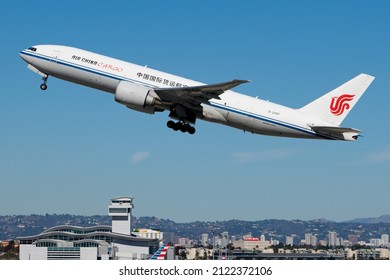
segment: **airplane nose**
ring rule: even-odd
[[[32,62],[33,58],[33,52],[34,54],[37,50],[37,48],[35,47],[29,47],[31,48],[21,50],[20,52],[20,56],[25,62],[30,63]]]
[[[24,50],[22,50],[19,54],[22,59],[26,62],[29,63],[28,58],[29,56],[24,53]]]

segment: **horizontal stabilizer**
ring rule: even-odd
[[[312,126],[313,131],[317,132],[330,133],[340,133],[351,132],[360,133],[361,131],[356,129],[350,128],[337,127],[325,126]]]
[[[343,140],[353,140],[351,141],[357,140],[358,136],[360,136],[361,131],[353,128],[336,127],[328,126],[311,126],[311,129],[319,135],[329,137],[334,139]]]

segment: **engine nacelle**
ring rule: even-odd
[[[115,101],[124,105],[131,109],[146,113],[153,114],[155,113],[156,109],[154,106],[156,101],[156,95],[152,89],[133,83],[125,81],[121,81],[118,85],[116,89],[115,96]]]

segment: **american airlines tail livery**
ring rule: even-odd
[[[41,90],[46,90],[48,77],[52,76],[61,79],[101,90],[114,94],[115,101],[137,111],[152,114],[156,112],[169,111],[169,117],[177,121],[168,120],[167,126],[174,130],[194,134],[196,120],[200,119],[225,125],[257,134],[285,137],[339,140],[357,140],[362,131],[352,128],[339,127],[342,122],[375,78],[366,74],[360,74],[337,88],[299,109],[294,109],[238,93],[230,90],[239,85],[248,82],[247,80],[235,80],[214,84],[205,84],[148,68],[76,48],[56,45],[37,45],[21,51],[20,56],[28,64],[28,68],[42,77],[43,82],[40,86]]]

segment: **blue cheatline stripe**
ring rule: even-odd
[[[52,57],[40,54],[33,53],[25,51],[21,51],[21,53],[26,55],[40,59],[47,61],[55,62],[55,63],[66,66],[76,69],[88,72],[94,74],[100,75],[104,77],[111,78],[115,80],[121,81],[122,80],[128,81],[140,84],[140,83],[148,87],[153,87],[152,85],[145,83],[144,82],[132,79],[122,76],[112,74],[108,72],[96,70],[96,69],[85,66],[81,66],[81,65],[62,60],[57,58],[55,59]]]
[[[80,70],[99,75],[120,81],[123,80],[145,85],[146,87],[154,88],[154,86],[150,84],[137,80],[127,78],[127,77],[116,75],[106,72],[97,70],[89,67],[83,66],[73,63],[56,58],[44,55],[28,52],[23,50],[21,52],[22,54],[41,59],[58,63],[58,64],[74,68]],[[267,118],[264,116],[245,111],[232,107],[220,104],[214,102],[210,102],[210,106],[220,109],[238,114],[249,117],[266,122],[276,125],[284,127],[301,132],[314,136],[322,138],[335,140],[334,138],[320,135],[316,133],[306,129],[302,127],[296,126],[290,123],[283,122],[272,119]]]
[[[211,105],[214,107],[225,110],[231,112],[239,114],[259,120],[263,121],[280,126],[306,133],[313,135],[317,134],[313,132],[304,128],[291,124],[284,122],[279,121],[272,119],[267,118],[263,116],[245,111],[236,109],[236,108],[224,105],[221,105],[217,103],[211,102]]]

